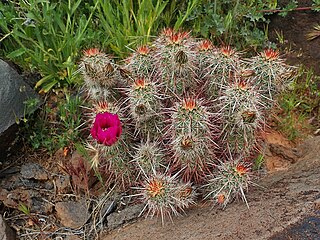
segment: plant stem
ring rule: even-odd
[[[275,9],[262,10],[258,12],[268,13],[269,12],[274,13],[281,12],[296,11],[302,11],[311,10],[315,7],[298,7],[300,8],[295,8],[291,10]]]

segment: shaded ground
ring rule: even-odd
[[[248,199],[251,209],[247,209],[244,203],[240,202],[231,204],[225,210],[221,210],[207,206],[198,207],[188,211],[187,216],[176,217],[173,224],[169,220],[162,228],[160,220],[156,219],[151,219],[141,220],[136,223],[125,226],[106,235],[100,239],[107,240],[167,239],[174,240],[182,239],[195,240],[201,239],[204,240],[215,239],[219,240],[242,239],[248,240],[267,239],[281,240],[290,239],[320,239],[319,226],[320,222],[319,207],[316,200],[320,198],[320,157],[318,153],[320,152],[320,137],[308,140],[296,150],[292,151],[296,158],[296,163],[292,164],[287,170],[269,174],[258,182],[263,188],[256,188],[248,194]]]
[[[285,57],[286,57],[288,63],[294,65],[298,63],[303,63],[304,65],[314,69],[315,74],[320,75],[320,67],[319,63],[320,59],[320,36],[311,41],[308,41],[306,35],[312,31],[315,26],[320,24],[320,12],[308,10],[309,11],[296,11],[288,13],[287,17],[282,17],[277,15],[271,16],[271,22],[269,26],[269,36],[270,40],[277,43],[281,48],[285,49],[287,53]],[[299,7],[308,7],[312,6],[312,1],[308,0],[300,0],[298,3]],[[289,1],[281,0],[283,1],[279,1],[284,7]]]

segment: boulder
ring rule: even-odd
[[[26,163],[22,165],[21,170],[20,172],[23,178],[28,179],[42,180],[46,180],[48,179],[48,175],[45,169],[40,165],[36,163]]]
[[[82,200],[78,202],[74,201],[63,202],[59,202],[55,204],[55,208],[57,216],[60,220],[61,224],[66,227],[74,228],[75,229],[83,226],[87,221],[89,217],[89,214],[88,209],[84,200]]]
[[[34,99],[38,99],[37,95],[33,89],[29,85],[24,82],[22,77],[12,68],[5,62],[0,59],[0,125],[0,152],[6,151],[10,144],[15,138],[15,134],[16,128],[12,126],[22,118],[26,115],[27,111],[31,111],[31,109],[26,107],[26,101]],[[32,110],[34,111],[39,104],[35,104]],[[39,103],[39,101],[35,100],[34,103]]]

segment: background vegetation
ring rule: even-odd
[[[192,31],[193,35],[211,39],[214,44],[229,44],[239,49],[247,49],[257,51],[266,47],[276,47],[268,41],[268,15],[276,13],[283,15],[297,8],[297,1],[291,1],[286,5],[280,8],[277,0],[247,0],[243,1],[235,0],[230,1],[188,0],[175,1],[161,0],[93,0],[87,1],[81,0],[53,1],[43,0],[0,1],[0,57],[13,62],[19,66],[24,72],[39,73],[41,77],[34,87],[41,93],[54,92],[61,88],[65,92],[80,87],[82,80],[79,76],[77,65],[82,55],[82,50],[92,47],[98,47],[120,59],[127,57],[135,47],[150,42],[159,31],[166,27],[170,27]],[[310,8],[319,12],[320,0],[314,0]],[[296,98],[295,93],[288,98]],[[46,106],[43,110],[47,112]],[[290,109],[287,105],[285,108]]]

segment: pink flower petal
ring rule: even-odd
[[[90,131],[93,138],[97,140],[100,143],[109,146],[113,145],[118,139],[120,136],[122,132],[121,122],[120,121],[118,115],[105,112],[106,113],[101,113],[97,114],[93,126]]]

